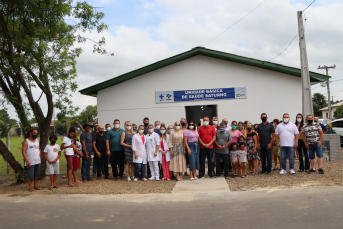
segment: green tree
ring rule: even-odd
[[[339,106],[341,107],[338,107],[335,111],[333,115],[335,118],[343,118],[343,106]]]
[[[96,120],[97,120],[97,116],[98,114],[97,109],[97,105],[91,106],[93,105],[88,105],[80,114],[77,118],[76,116],[76,121],[83,125],[84,124],[87,122],[92,122]]]
[[[81,48],[77,47],[77,43],[85,43],[88,39],[80,32],[95,31],[99,34],[108,28],[102,21],[104,14],[85,2],[76,2],[72,0],[0,0],[0,86],[4,94],[2,103],[8,102],[13,106],[17,114],[25,135],[31,130],[28,114],[32,114],[36,120],[40,129],[40,146],[42,151],[48,142],[49,128],[53,113],[54,107],[70,115],[74,115],[76,108],[72,106],[70,91],[75,92],[77,88],[75,80],[76,74],[76,59],[82,52]],[[23,177],[24,171],[20,164],[14,162],[14,157],[0,140],[0,152],[18,174],[18,180]],[[102,54],[108,53],[102,47],[105,43],[105,39],[101,38],[98,42],[94,42],[93,51]],[[42,156],[41,177],[45,176],[45,160]],[[41,98],[47,105],[47,111],[43,111],[40,104]],[[52,99],[55,94],[55,101]],[[39,96],[34,95],[39,92]]]
[[[326,100],[325,96],[324,95],[319,93],[315,93],[312,98],[313,102],[313,108],[315,117],[316,116],[321,116],[322,114],[320,110],[321,109],[327,106],[328,106]]]

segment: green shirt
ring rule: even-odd
[[[123,151],[124,149],[124,147],[120,144],[121,140],[121,136],[124,131],[124,130],[120,128],[119,130],[116,130],[113,128],[107,132],[106,139],[109,140],[110,147],[110,151]]]

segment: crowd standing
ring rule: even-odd
[[[113,180],[124,179],[124,173],[127,180],[136,182],[140,179],[148,181],[170,180],[174,178],[178,181],[182,181],[187,173],[188,167],[190,172],[189,176],[191,181],[204,178],[207,158],[208,177],[212,179],[222,175],[229,180],[229,172],[233,173],[234,178],[243,177],[256,174],[256,166],[261,165],[260,174],[270,175],[273,170],[280,170],[279,175],[287,174],[286,163],[289,157],[289,174],[295,174],[294,166],[295,156],[298,155],[299,161],[299,172],[316,173],[315,157],[317,156],[317,166],[319,174],[323,174],[322,163],[323,152],[321,147],[323,136],[327,131],[312,115],[307,115],[305,122],[302,114],[297,114],[295,123],[290,122],[290,115],[285,113],[280,121],[276,119],[269,123],[267,113],[262,113],[260,117],[262,122],[253,125],[248,121],[242,122],[232,121],[230,126],[227,118],[223,118],[220,123],[218,117],[213,117],[210,124],[209,117],[203,117],[203,125],[198,124],[193,120],[187,120],[183,118],[168,127],[164,122],[156,121],[151,125],[149,118],[145,117],[141,126],[127,120],[121,129],[121,121],[115,118],[112,129],[110,124],[103,125],[85,123],[79,142],[78,129],[74,126],[70,127],[67,136],[63,137],[61,146],[56,144],[57,136],[49,137],[50,143],[43,149],[47,167],[46,174],[50,177],[51,185],[48,189],[59,188],[56,184],[56,178],[59,173],[59,161],[62,150],[67,162],[68,186],[75,187],[81,183],[91,181],[90,168],[93,160],[93,173],[99,181],[103,175],[105,179],[109,179],[109,166],[112,170]],[[40,150],[37,130],[32,129],[23,143],[22,148],[30,191],[41,190],[38,184],[40,173],[42,155]],[[77,177],[77,171],[81,167],[82,182]],[[272,161],[274,161],[274,167],[272,170]],[[195,174],[198,170],[199,177]]]

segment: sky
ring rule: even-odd
[[[191,49],[197,46],[203,46],[207,48],[252,58],[274,62],[284,65],[300,68],[299,40],[297,37],[284,53],[274,59],[279,54],[283,51],[298,32],[297,11],[304,10],[313,0],[198,0],[88,0],[87,2],[96,7],[104,7],[97,9],[105,13],[104,21],[110,28],[101,34],[95,32],[84,34],[87,38],[98,39],[103,36],[106,38],[106,50],[115,56],[94,54],[92,50],[93,44],[90,42],[80,45],[85,52],[77,59],[77,68],[78,76],[76,80],[80,90],[106,80]],[[325,70],[317,70],[319,65],[325,65],[330,66],[335,64],[337,68],[329,70],[329,74],[332,78],[330,85],[334,101],[343,99],[343,58],[341,52],[343,48],[343,29],[342,25],[343,17],[343,0],[316,0],[305,12],[305,33],[310,71],[325,74]],[[96,98],[82,95],[78,91],[73,94],[72,102],[82,110],[88,105],[96,105]],[[327,96],[327,89],[317,84],[312,87],[312,93],[321,93]],[[216,37],[260,4],[259,7],[229,30],[218,37]],[[14,109],[8,106],[11,118],[17,118]],[[46,104],[41,100],[42,106],[46,111]],[[39,97],[39,92],[35,96]]]

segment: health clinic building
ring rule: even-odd
[[[128,120],[137,124],[142,124],[144,117],[149,117],[151,123],[157,120],[170,125],[184,117],[188,120],[192,119],[199,123],[204,116],[226,118],[230,121],[250,121],[254,123],[260,122],[260,113],[267,113],[269,121],[282,118],[282,113],[289,113],[293,122],[296,114],[302,112],[302,92],[301,73],[300,69],[236,55],[208,49],[201,47],[196,47],[191,50],[124,74],[79,91],[84,95],[97,97],[98,118],[100,124],[111,123],[117,118],[123,123]],[[311,84],[322,82],[328,79],[326,75],[310,72]]]

